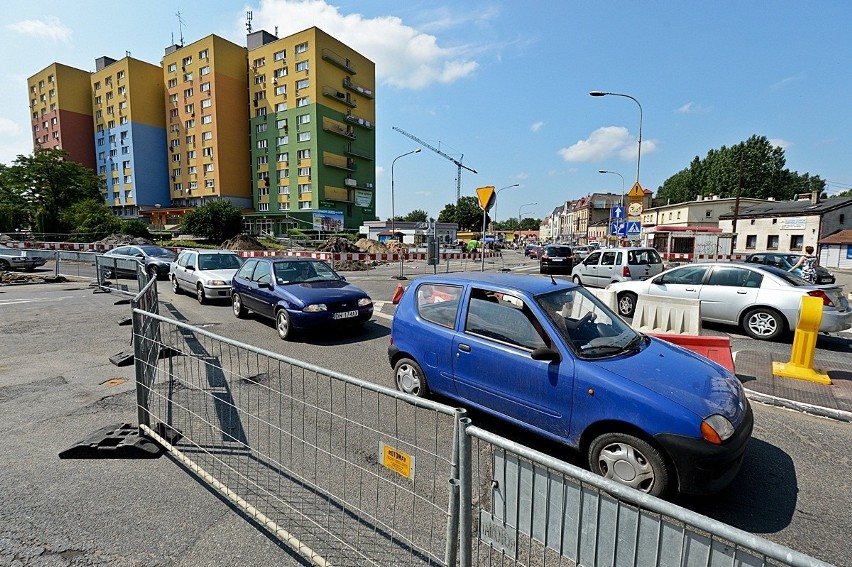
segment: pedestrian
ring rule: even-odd
[[[789,269],[788,272],[792,272],[798,268],[801,268],[801,278],[812,284],[816,282],[816,265],[817,259],[814,254],[814,246],[806,246],[805,249],[806,254],[800,257],[796,264]]]

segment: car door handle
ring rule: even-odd
[[[737,294],[744,295],[748,294],[747,293],[747,291],[737,291]]]
[[[458,346],[458,349],[465,352],[469,352],[471,351],[471,347],[467,344],[460,343]]]

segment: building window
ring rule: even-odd
[[[286,50],[282,50],[277,52],[274,54],[274,61],[280,61],[285,59],[286,57]]]
[[[278,136],[276,139],[276,145],[279,146],[286,145],[288,142],[288,136]]]
[[[125,116],[121,116],[119,120],[119,124],[124,125],[126,125],[128,122],[128,118]]]
[[[255,110],[255,117],[264,117],[267,115],[267,111],[266,107],[260,107]]]
[[[309,167],[300,167],[298,171],[298,175],[305,177],[303,176],[310,177],[311,175],[311,168]]]
[[[258,166],[267,164],[268,162],[268,157],[264,155],[265,156],[259,156],[256,158],[256,162]]]
[[[202,124],[208,124],[212,123],[212,115],[203,115],[202,118]]]
[[[204,60],[208,58],[208,50],[206,49],[200,51],[198,56],[199,58],[200,59]]]
[[[287,103],[285,102],[281,102],[276,104],[275,108],[276,112],[280,112],[288,110],[287,109]]]
[[[181,160],[181,156],[179,153],[176,153],[172,154],[172,161],[176,163],[179,163]]]
[[[289,195],[289,187],[285,185],[279,185],[278,188],[278,194],[285,195]]]
[[[124,183],[126,184],[130,184],[132,181],[132,176],[128,175],[126,176],[124,176]]]
[[[307,52],[308,48],[308,42],[304,42],[295,46],[295,54],[299,54]]]
[[[203,99],[201,102],[201,108],[204,109],[208,108],[212,106],[212,102],[209,98],[207,99]]]
[[[263,212],[269,211],[269,203],[258,203],[258,211]]]
[[[195,142],[195,135],[187,135],[185,139],[186,144],[189,145],[193,145]]]
[[[264,122],[262,123],[257,124],[256,128],[256,132],[259,133],[265,132],[267,129],[267,123]]]
[[[205,181],[205,187],[211,189],[211,190],[214,189],[215,185],[215,181],[211,179]]]
[[[204,149],[203,147],[202,153],[204,157],[213,157],[213,148],[209,147],[205,147]]]
[[[210,173],[214,171],[214,166],[211,162],[211,164],[206,164],[202,167],[204,167],[204,172],[206,173]]]
[[[306,193],[310,193],[312,189],[312,185],[310,183],[304,184],[304,183],[298,185],[299,194],[301,195]]]
[[[168,80],[168,87],[171,88],[175,88],[177,85],[177,79],[173,79],[175,78]]]
[[[125,146],[123,147],[122,148],[122,155],[128,155],[130,152],[130,148],[129,146]]]
[[[299,203],[299,209],[305,210],[313,208],[312,207],[312,203],[309,201],[304,201]]]
[[[803,235],[792,235],[790,242],[790,251],[798,251],[802,250],[803,246]]]
[[[754,249],[756,248],[757,236],[755,235],[747,235],[746,238],[746,249]]]
[[[213,134],[212,136],[212,132],[208,132],[210,131],[206,132],[203,132],[202,135],[202,139],[203,141],[207,141],[212,140]]]
[[[183,77],[183,81],[185,82],[189,82],[193,80],[193,73],[189,72],[188,73],[184,73]]]
[[[190,120],[185,121],[185,128],[187,129],[194,128],[195,124],[195,120],[194,119],[190,119]]]
[[[769,235],[767,238],[767,250],[777,250],[779,243],[779,235]]]
[[[197,173],[197,166],[189,166],[188,169],[188,174],[192,175],[196,175]]]
[[[297,139],[299,142],[303,142],[310,141],[311,137],[311,133],[309,132],[301,132],[297,134]]]
[[[283,68],[275,69],[273,72],[273,78],[276,79],[284,77],[288,75],[288,71],[287,67],[281,67]]]
[[[308,88],[310,83],[309,84],[309,79],[302,79],[296,82],[296,87],[297,91],[299,90]]]
[[[198,189],[197,188],[197,181],[192,181],[188,183],[188,190]]]
[[[280,162],[288,162],[289,160],[289,154],[285,152],[286,153],[279,153],[277,156],[277,161]]]
[[[276,87],[274,91],[276,95],[286,95],[286,85],[280,85]]]
[[[194,105],[192,104],[186,104],[185,107],[185,112],[189,114],[192,114],[194,111]]]
[[[101,83],[98,81],[94,83],[94,88],[96,91],[101,89]]]
[[[298,150],[297,155],[298,159],[301,160],[306,159],[310,159],[311,155],[311,150],[309,149],[301,149],[303,150]]]
[[[252,66],[253,68],[257,68],[261,67],[265,65],[265,58],[258,58],[254,60],[253,59]]]
[[[257,140],[256,145],[257,149],[266,149],[268,146],[268,141],[265,139],[260,139],[262,140]]]
[[[306,59],[305,61],[301,61],[296,64],[296,70],[299,71],[307,71],[309,68],[309,63]]]
[[[201,92],[210,92],[210,82],[204,82],[206,83],[202,83],[200,87]]]
[[[192,64],[192,57],[190,56],[186,56],[188,57],[183,58],[182,62],[182,66],[184,66],[184,67]]]
[[[175,183],[174,187],[176,192],[181,192],[183,189],[182,183]]]
[[[172,171],[172,177],[175,178],[180,177],[182,174],[182,170],[179,168],[174,168]]]
[[[209,74],[210,68],[209,66],[205,66],[200,68],[200,76],[204,76],[208,74]]]
[[[168,72],[176,72],[176,63],[172,63],[168,65]]]
[[[187,89],[185,89],[183,93],[184,98],[188,98],[193,96],[193,89],[191,88]]]
[[[311,118],[310,114],[301,114],[303,115],[298,115],[297,120],[298,124],[307,124],[311,122]]]
[[[265,75],[263,74],[259,74],[255,76],[254,80],[254,84],[259,85],[265,83]]]
[[[186,152],[187,160],[192,160],[196,158],[196,151],[194,150],[190,150]]]
[[[301,98],[297,98],[297,107],[301,107],[306,106],[310,104],[310,100],[309,97],[299,97]]]

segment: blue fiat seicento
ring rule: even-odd
[[[593,472],[659,497],[671,490],[695,494],[717,492],[729,484],[739,470],[753,426],[753,415],[739,379],[725,368],[690,351],[633,330],[587,290],[570,282],[534,276],[480,273],[421,277],[410,284],[401,298],[392,325],[392,335],[388,353],[398,390],[417,396],[441,394],[581,451]]]

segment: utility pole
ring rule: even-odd
[[[737,231],[737,223],[739,210],[742,185],[744,158],[744,148],[741,148],[738,177],[738,182],[736,190],[732,224],[732,228],[733,240],[731,249],[731,253],[733,253],[736,245]]]

